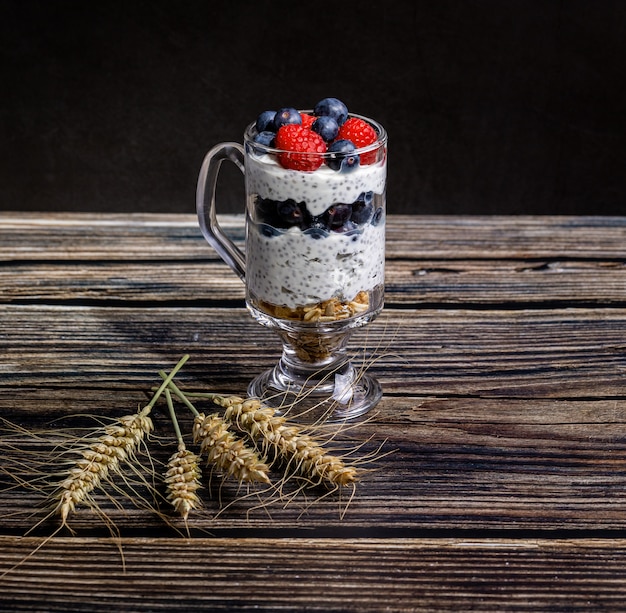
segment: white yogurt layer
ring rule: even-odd
[[[378,226],[366,225],[361,233],[347,234],[332,232],[326,237],[316,239],[295,227],[279,235],[269,237],[260,233],[255,225],[249,222],[247,242],[247,280],[249,291],[258,299],[292,308],[318,303],[334,297],[344,302],[353,300],[360,291],[369,291],[384,283],[385,240],[384,217]]]
[[[361,290],[368,292],[384,283],[385,243],[384,214],[375,225],[369,223],[350,233],[331,231],[327,236],[315,237],[296,226],[269,236],[249,219],[246,246],[246,280],[250,294],[256,299],[293,309],[314,304],[335,298],[343,302],[352,301]],[[374,164],[361,166],[348,173],[337,172],[324,165],[312,173],[282,168],[272,155],[256,155],[250,151],[246,158],[245,172],[248,196],[252,204],[259,197],[267,200],[304,202],[309,213],[315,217],[320,216],[333,204],[355,202],[366,191],[379,195],[374,201],[383,205],[386,185],[386,160]]]
[[[364,165],[349,173],[338,172],[324,165],[314,172],[306,172],[282,168],[273,156],[267,155],[257,156],[250,152],[246,159],[245,174],[248,194],[257,194],[262,198],[280,201],[292,199],[298,202],[306,202],[309,211],[313,216],[321,215],[330,205],[338,203],[353,203],[361,193],[370,191],[379,194],[384,194],[386,178],[386,159],[376,164]]]

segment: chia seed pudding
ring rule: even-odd
[[[361,162],[347,172],[334,170],[325,162],[313,171],[295,170],[281,166],[275,149],[260,146],[254,142],[255,129],[254,124],[248,128],[246,142],[247,152],[245,174],[248,194],[246,248],[248,300],[255,307],[274,317],[313,322],[323,322],[349,318],[381,309],[384,283],[385,238],[386,142],[379,142],[361,155]],[[368,163],[363,163],[364,155],[370,156]]]

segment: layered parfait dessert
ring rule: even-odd
[[[384,129],[373,121],[349,113],[344,103],[334,98],[325,98],[310,111],[299,111],[290,107],[262,113],[246,132],[247,233],[246,248],[248,304],[259,319],[267,316],[279,320],[316,324],[347,320],[356,326],[372,319],[382,308],[384,287],[386,159],[386,135]],[[321,355],[312,355],[310,359],[319,359]]]

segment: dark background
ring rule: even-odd
[[[626,214],[626,2],[619,0],[439,0],[408,2],[294,2],[247,0],[101,0],[0,0],[1,96],[0,210],[32,210],[193,212],[197,174],[205,152],[222,140],[240,140],[244,127],[263,109],[283,106],[310,107],[326,95],[342,98],[352,111],[374,117],[387,127],[390,138],[388,209],[392,213]],[[226,168],[220,181],[221,210],[240,211],[244,184],[236,168]]]

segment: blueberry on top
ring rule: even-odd
[[[336,138],[339,130],[339,126],[337,122],[333,117],[327,116],[319,116],[313,123],[311,127],[312,130],[317,133],[327,142],[329,142]]]
[[[292,107],[283,107],[276,112],[273,123],[274,129],[277,131],[281,126],[289,124],[302,124],[302,118],[298,110]]]
[[[267,131],[267,130],[259,133],[255,135],[253,139],[255,143],[257,143],[266,147],[274,147],[276,134],[272,131]]]
[[[273,124],[276,113],[275,111],[268,110],[262,112],[257,118],[256,122],[256,126],[257,134],[269,130],[273,132],[274,128]]]
[[[352,141],[345,139],[340,139],[330,144],[327,149],[328,153],[332,153],[326,161],[327,164],[331,169],[342,172],[349,172],[356,169],[360,164],[360,156],[353,152],[357,149]]]
[[[348,110],[346,105],[337,98],[328,97],[330,98],[325,98],[317,103],[314,109],[314,115],[319,116],[329,116],[334,118],[340,127],[345,122],[348,116]]]

